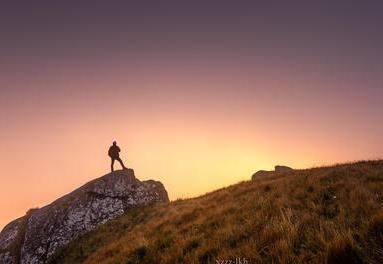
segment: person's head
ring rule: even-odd
[[[113,145],[116,145],[116,141],[113,141]]]

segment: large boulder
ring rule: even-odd
[[[43,263],[59,249],[85,232],[89,231],[102,224],[123,214],[131,208],[157,202],[170,202],[163,184],[154,180],[140,181],[136,178],[132,169],[131,169],[111,173],[90,182],[70,193],[58,199],[45,207],[31,211],[25,216],[8,224],[0,234],[0,263],[12,264],[17,262],[28,264]]]
[[[262,170],[258,171],[252,175],[252,180],[255,180],[261,178],[265,178],[265,177],[278,175],[291,172],[294,171],[293,169],[287,166],[277,165],[276,165],[274,171],[268,171]]]
[[[287,166],[278,165],[276,166],[275,167],[275,172],[278,173],[285,173],[292,172],[293,170],[293,169]]]
[[[254,180],[258,178],[263,178],[271,175],[275,172],[271,171],[260,170],[260,171],[255,172],[252,176],[252,180]]]

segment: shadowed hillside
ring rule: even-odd
[[[157,204],[134,209],[122,216],[105,224],[86,234],[60,251],[51,259],[51,263],[213,263],[224,260],[246,259],[250,263],[383,263],[383,160],[304,170],[298,170],[282,175],[272,175],[227,187],[194,199],[179,200],[166,204]]]

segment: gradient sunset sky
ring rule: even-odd
[[[113,1],[6,1],[0,4],[0,228],[33,207],[40,207],[69,192],[90,180],[108,173],[110,164],[106,151],[114,139],[122,149],[121,155],[127,166],[134,169],[138,178],[159,180],[165,185],[171,199],[191,197],[250,178],[253,172],[260,169],[271,169],[276,163],[301,168],[365,159],[383,158],[383,105],[383,1]]]

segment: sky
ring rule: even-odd
[[[0,5],[0,228],[12,220],[25,214],[28,209],[45,205],[91,180],[110,172],[110,161],[106,151],[114,139],[122,149],[121,156],[127,166],[134,169],[139,180],[155,179],[164,183],[171,199],[193,197],[250,178],[253,172],[279,164],[302,168],[383,157],[382,125],[383,77],[383,3],[379,1],[187,1],[86,1],[82,0],[52,1],[4,1]]]

